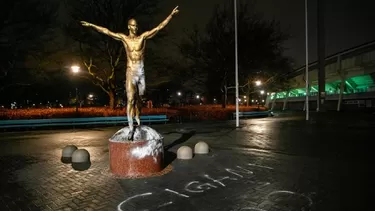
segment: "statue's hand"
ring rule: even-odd
[[[88,26],[86,27],[91,26],[91,24],[85,21],[80,21],[83,26]]]
[[[174,15],[178,13],[179,12],[178,7],[177,5],[173,10],[171,14]]]

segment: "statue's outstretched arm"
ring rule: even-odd
[[[104,27],[98,26],[91,23],[85,21],[81,21],[81,23],[82,25],[87,27],[91,27],[98,31],[99,32],[107,35],[117,40],[121,40],[123,39],[120,33],[115,33],[111,31]]]
[[[149,39],[156,35],[157,33],[158,32],[166,26],[169,22],[173,16],[179,12],[178,7],[179,6],[176,6],[168,17],[156,27],[153,29],[149,31],[144,32],[141,36],[145,38],[145,39]]]

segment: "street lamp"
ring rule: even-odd
[[[256,86],[259,86],[263,83],[259,80],[255,81]]]
[[[71,69],[74,74],[75,74],[79,73],[80,69],[80,67],[75,65],[74,65],[70,67],[72,68]],[[78,89],[77,87],[75,88],[76,92],[76,113],[78,113]]]
[[[237,99],[239,99],[239,88],[238,69],[238,35],[237,16],[237,0],[234,0],[234,17],[235,39],[235,77],[236,97],[236,101],[235,105],[236,109],[236,127],[239,127],[239,103]]]
[[[71,66],[71,69],[73,73],[78,73],[80,71],[80,67],[75,65]]]
[[[305,77],[306,83],[305,81],[306,97],[305,101],[306,107],[305,105],[306,111],[306,120],[309,120],[309,64],[308,66],[309,60],[309,55],[308,40],[309,42],[308,33],[308,0],[305,0]],[[319,106],[319,101],[318,104]]]

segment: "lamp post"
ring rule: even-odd
[[[235,99],[236,105],[236,127],[239,127],[239,94],[238,69],[238,39],[237,20],[237,0],[234,0],[234,14],[235,32],[235,78],[236,96],[236,101]]]
[[[179,90],[177,93],[178,98],[179,106],[181,106],[181,96],[182,94]]]
[[[71,69],[74,74],[78,74],[80,70],[80,67],[75,65],[70,67],[72,68]],[[76,94],[76,113],[78,113],[78,87],[75,88]]]
[[[306,100],[305,104],[306,114],[306,120],[309,120],[309,70],[308,61],[309,63],[308,57],[309,53],[308,55],[308,0],[305,0],[305,52],[305,58],[306,62],[305,67],[305,77],[306,83],[305,81],[306,91]]]

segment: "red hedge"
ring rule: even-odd
[[[46,108],[38,109],[40,108],[26,109],[4,109],[0,110],[0,119],[36,119],[59,118],[83,117],[122,116],[126,116],[126,109],[117,109],[113,110],[108,108],[100,107],[101,108],[95,107],[91,108],[79,108],[78,113],[75,112],[75,108]],[[151,115],[164,114],[173,119],[179,117],[183,117],[184,119],[199,120],[225,120],[231,117],[233,112],[235,112],[235,106],[229,106],[224,109],[217,105],[203,105],[201,106],[192,106],[161,108],[142,108],[142,115]],[[258,110],[258,107],[251,107],[241,106],[239,111],[253,111]],[[265,107],[260,107],[259,110],[265,110]]]

